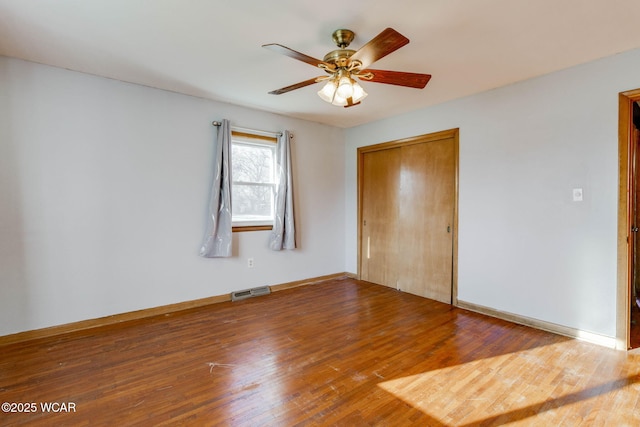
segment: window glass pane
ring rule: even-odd
[[[273,148],[268,146],[264,146],[249,144],[244,144],[234,143],[232,146],[232,173],[233,181],[272,183],[274,174],[273,167]]]
[[[270,220],[272,217],[272,208],[273,198],[271,185],[254,185],[234,184],[232,191],[233,195],[232,208],[233,221],[249,221]]]

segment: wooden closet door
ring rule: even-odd
[[[398,275],[398,257],[399,195],[398,190],[399,186],[400,162],[401,152],[399,148],[393,148],[365,153],[363,159],[362,183],[361,266],[361,279],[378,284],[396,288]]]
[[[453,241],[455,205],[455,138],[446,139],[403,146],[401,150],[400,211],[399,234],[399,271],[398,288],[404,291],[446,303],[452,303]]]

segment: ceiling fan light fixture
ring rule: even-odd
[[[337,82],[333,79],[329,79],[326,83],[321,90],[317,92],[320,98],[328,103],[332,103],[336,93],[337,87]]]
[[[353,85],[354,81],[348,75],[344,75],[339,79],[336,94],[345,99],[352,97],[354,90]]]
[[[342,97],[336,92],[336,93],[331,104],[337,106],[346,106],[348,103],[347,98]]]
[[[334,105],[339,106],[343,106],[348,105],[347,98],[340,95],[339,86],[339,81],[337,77],[329,79],[321,90],[317,92],[320,98],[325,101]]]
[[[351,97],[351,103],[355,104],[359,102],[367,96],[367,94],[358,82],[351,78],[351,76],[347,73],[341,73],[328,80],[321,90],[317,92],[319,97],[323,100],[337,106],[345,106],[350,104],[348,100]]]
[[[353,103],[357,103],[364,99],[368,94],[367,93],[357,81],[354,81],[353,84],[353,96],[352,94]]]

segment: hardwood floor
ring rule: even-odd
[[[593,345],[484,316],[366,282],[346,279],[328,281],[238,302],[227,302],[147,319],[0,347],[0,402],[36,403],[35,413],[0,413],[0,425],[66,425],[77,426],[152,425],[302,426],[479,426],[502,425],[640,425],[640,356]],[[66,402],[67,412],[43,412],[41,403]]]

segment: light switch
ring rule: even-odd
[[[583,189],[581,188],[574,188],[573,191],[573,201],[575,202],[579,202],[583,201]]]

